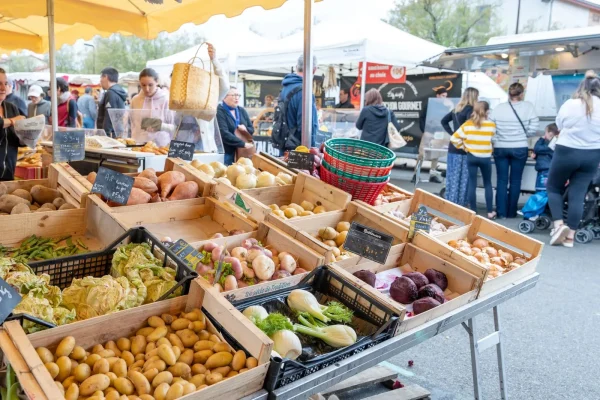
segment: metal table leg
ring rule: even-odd
[[[422,159],[417,159],[417,162],[415,170],[415,184],[414,182],[415,189],[420,181],[420,177],[421,169],[423,161]]]
[[[506,388],[506,378],[504,366],[503,349],[501,340],[499,340],[496,346],[498,362],[499,375],[501,398],[502,400],[506,400],[508,398]],[[500,326],[500,319],[499,314],[498,305],[493,308],[495,329],[500,336],[501,327]]]

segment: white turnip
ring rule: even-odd
[[[236,247],[231,251],[231,255],[241,261],[245,261],[247,256],[248,251],[246,248],[242,247]]]
[[[257,277],[261,280],[269,280],[273,275],[275,271],[275,266],[273,260],[263,254],[259,254],[252,262],[252,267]]]
[[[242,243],[242,247],[249,249],[258,244],[258,240],[254,238],[249,238],[251,239],[245,239]]]
[[[280,264],[280,270],[283,270],[292,273],[296,270],[297,266],[296,260],[289,254],[285,253],[287,254],[284,254],[279,256]]]
[[[248,251],[246,259],[248,262],[252,263],[258,256],[263,255],[268,258],[264,253],[263,248],[260,247],[255,245],[251,248]]]

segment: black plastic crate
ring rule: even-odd
[[[188,294],[191,280],[195,279],[199,274],[192,270],[167,247],[143,227],[131,229],[116,240],[104,250],[75,255],[56,259],[33,262],[28,264],[36,275],[44,273],[50,275],[50,284],[56,286],[63,290],[70,285],[75,278],[83,278],[87,276],[100,277],[110,274],[113,256],[119,246],[131,243],[148,243],[154,256],[163,261],[163,267],[169,267],[176,270],[176,278],[177,284],[162,296],[159,301],[167,298],[175,291],[181,287],[183,294]],[[7,317],[7,321],[17,319],[22,321],[24,318],[50,328],[55,326],[50,323],[24,314],[17,314]]]
[[[363,292],[327,266],[323,266],[312,271],[298,285],[252,298],[232,303],[240,312],[250,306],[268,304],[287,296],[292,290],[299,289],[307,290],[314,294],[321,304],[323,299],[337,300],[353,310],[356,317],[374,326],[376,330],[372,334],[360,338],[352,345],[324,354],[316,356],[307,361],[302,362],[276,357],[272,357],[264,388],[269,391],[273,391],[292,382],[296,381],[393,337],[399,323],[399,316],[390,308],[379,300]]]

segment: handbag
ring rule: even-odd
[[[406,141],[398,131],[392,122],[392,118],[391,111],[388,110],[388,121],[387,132],[389,141],[388,146],[389,149],[397,149],[406,146]]]
[[[218,104],[219,84],[219,80],[217,76],[213,71],[213,64],[211,60],[210,70],[205,70],[203,61],[197,56],[200,49],[206,43],[202,43],[198,48],[194,57],[186,63],[174,63],[170,92],[169,108],[172,110],[185,110],[184,114],[188,115],[192,115],[203,120],[210,121],[215,117]],[[200,59],[202,63],[202,68],[198,67],[193,64],[196,59]]]
[[[235,157],[236,161],[240,158],[244,157],[247,158],[252,158],[256,151],[256,147],[247,148],[243,147],[241,148],[237,148]],[[234,135],[246,143],[253,143],[253,139],[251,134],[245,129],[240,129],[239,127],[235,129]]]

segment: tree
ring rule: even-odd
[[[446,47],[464,47],[485,44],[489,38],[498,34],[496,27],[496,11],[500,3],[480,0],[397,0],[389,13],[388,23],[414,35]]]

